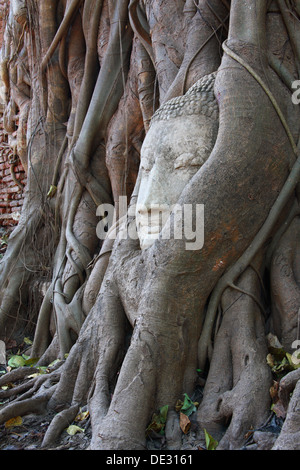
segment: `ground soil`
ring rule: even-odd
[[[6,428],[4,424],[0,426],[0,450],[41,450],[41,444],[47,428],[52,417],[43,416],[39,417],[30,415],[26,417],[23,417],[23,421],[22,425],[10,428]],[[74,423],[80,426],[85,432],[79,432],[72,436],[65,431],[62,434],[60,438],[52,448],[46,450],[88,450],[91,437],[91,431],[90,420],[88,417],[84,422]],[[242,450],[270,450],[278,435],[280,427],[274,416],[264,429],[255,431],[250,431],[248,440]],[[199,442],[194,431],[190,431],[187,435],[182,435],[182,445],[181,450],[195,451],[200,450],[206,450],[205,442]],[[157,451],[166,449],[164,437],[148,440],[148,450]]]
[[[0,450],[41,450],[42,441],[48,427],[54,415],[48,415],[39,416],[33,415],[23,416],[21,425],[9,427],[5,424],[0,425]],[[283,423],[271,412],[269,421],[261,428],[256,430],[250,428],[243,450],[270,450],[279,434]],[[63,432],[55,444],[49,450],[88,450],[92,432],[89,414],[83,421],[74,421],[72,424],[80,427],[82,431],[78,432],[74,435],[69,435],[66,428]],[[190,416],[191,426],[188,432],[185,434],[178,428],[177,433],[177,442],[181,442],[180,447],[171,450],[182,450],[191,451],[206,450],[206,445],[204,437],[201,438],[197,432],[196,413]],[[170,449],[166,444],[166,438],[153,432],[147,442],[147,448],[151,451],[157,451]],[[3,400],[0,405],[0,409],[8,403],[8,400]],[[87,408],[82,408],[80,411],[85,412]]]

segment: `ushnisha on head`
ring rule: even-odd
[[[142,147],[140,168],[141,172],[141,181],[136,208],[136,215],[137,231],[140,242],[141,249],[145,249],[152,245],[158,237],[166,219],[164,216],[168,216],[172,207],[178,200],[184,188],[194,174],[198,171],[208,158],[213,148],[218,133],[218,107],[214,93],[215,73],[203,77],[192,86],[184,96],[174,98],[167,102],[158,109],[151,119],[151,124]]]
[[[203,77],[199,80],[187,91],[185,95],[173,98],[160,107],[154,114],[152,117],[150,126],[156,122],[163,121],[182,116],[200,115],[201,114],[216,120],[218,119],[218,107],[214,93],[214,85],[216,76],[216,72]]]

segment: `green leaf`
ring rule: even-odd
[[[29,358],[31,357],[24,354],[22,355],[14,355],[9,359],[8,364],[11,368],[15,368],[19,367],[30,366],[30,367],[36,364],[38,360],[37,358]]]
[[[180,411],[187,416],[190,416],[193,412],[197,410],[196,406],[195,405],[186,393],[184,395],[184,401]]]
[[[50,368],[59,363],[60,361],[61,363],[61,359],[55,359],[55,360],[51,362],[48,366],[48,368]]]
[[[148,435],[153,431],[156,433],[163,435],[164,434],[164,430],[167,418],[168,409],[168,405],[165,405],[159,409],[159,413],[157,414],[153,414],[152,420],[150,424],[147,428],[146,431],[146,435]]]
[[[28,345],[32,345],[33,342],[27,337],[24,337],[24,343]]]
[[[29,358],[25,360],[25,365],[28,366],[33,366],[38,362],[38,358],[30,358],[29,356]]]
[[[8,366],[12,367],[13,368],[21,367],[25,366],[26,361],[23,357],[18,355],[15,355],[11,357],[8,362]]]
[[[160,411],[160,417],[162,424],[165,424],[167,419],[168,407],[168,405],[164,405],[166,406],[161,407],[159,411]]]
[[[218,444],[218,442],[204,429],[205,438],[206,446],[207,450],[215,450],[217,448]]]

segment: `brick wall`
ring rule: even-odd
[[[18,222],[22,207],[24,196],[24,186],[26,183],[26,176],[20,161],[8,143],[9,141],[8,135],[3,128],[3,105],[1,102],[0,108],[0,239],[2,233],[10,232]],[[2,46],[5,23],[9,7],[9,0],[0,0],[0,47]],[[16,130],[18,122],[16,116]],[[14,135],[10,137],[16,137]]]
[[[9,0],[0,0],[0,45],[2,44],[4,31],[5,27],[5,18],[8,12],[9,8]]]
[[[8,136],[3,129],[2,118],[0,121],[0,227],[6,228],[9,232],[18,222],[20,215],[24,198],[24,187],[26,183],[26,175],[19,159],[17,155],[14,155],[13,149],[8,145]]]

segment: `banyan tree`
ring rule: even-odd
[[[184,433],[180,427],[178,401],[190,396],[193,412],[194,449],[202,441],[204,430],[218,441],[218,449],[241,449],[251,429],[253,434],[275,416],[281,425],[268,443],[271,449],[300,449],[299,427],[300,375],[298,352],[300,303],[299,133],[300,43],[300,6],[296,0],[13,0],[1,10],[6,29],[1,50],[1,94],[5,107],[2,120],[7,126],[13,114],[19,113],[16,149],[28,176],[20,222],[11,235],[0,268],[0,337],[5,342],[31,336],[30,358],[34,366],[11,369],[0,378],[0,385],[15,383],[14,387],[0,392],[5,401],[0,410],[0,424],[16,416],[48,414],[53,416],[41,446],[53,447],[61,431],[74,420],[82,406],[88,406],[92,428],[91,449],[148,449],[150,440],[148,429],[154,414],[168,407],[161,445],[166,449],[181,449]],[[46,373],[31,378],[32,372],[55,361]]]

